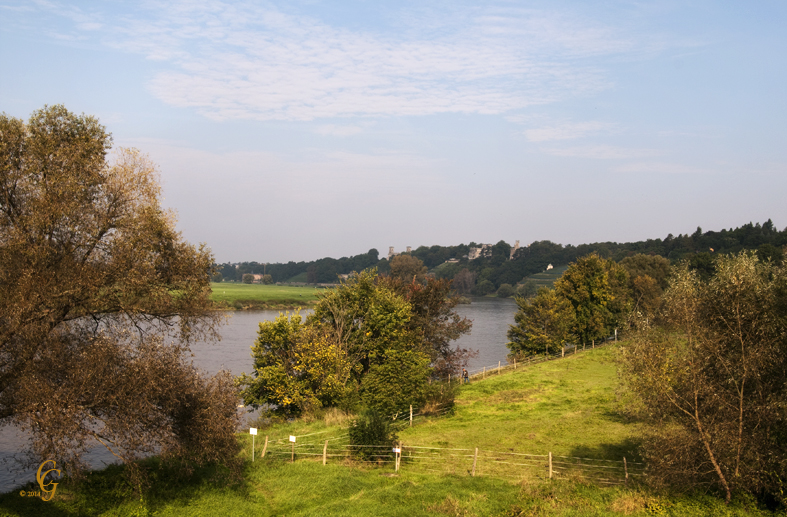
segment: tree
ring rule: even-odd
[[[555,289],[557,294],[565,299],[572,305],[575,316],[571,331],[583,344],[606,336],[609,325],[613,317],[609,307],[614,298],[605,266],[607,261],[594,253],[580,258],[574,263],[570,264],[567,270],[555,283]]]
[[[427,269],[421,260],[410,255],[404,254],[393,256],[390,262],[390,276],[409,281],[423,281],[427,273]]]
[[[569,337],[574,318],[573,309],[567,300],[557,295],[555,290],[542,287],[535,297],[528,299],[517,296],[516,301],[519,309],[515,316],[515,325],[511,325],[508,331],[509,342],[507,346],[514,357],[550,352],[550,348],[554,351],[563,347]]]
[[[715,262],[715,275],[706,280],[686,262],[676,270],[665,296],[665,328],[640,334],[624,351],[624,378],[634,399],[631,406],[634,412],[654,424],[645,444],[645,454],[655,479],[685,487],[715,486],[730,500],[733,490],[743,490],[787,501],[782,490],[787,471],[787,388],[784,381],[787,370],[787,272],[784,267],[759,261],[754,254],[719,256]]]
[[[242,282],[245,284],[252,284],[254,280],[254,275],[252,274],[247,273],[242,275]]]
[[[198,338],[214,337],[218,318],[211,310],[209,277],[213,260],[207,249],[186,244],[175,230],[174,216],[160,207],[160,189],[154,165],[137,151],[120,149],[111,165],[105,158],[111,146],[111,137],[94,117],[73,115],[60,105],[35,111],[28,122],[0,115],[0,371],[0,424],[15,424],[33,432],[32,451],[39,459],[56,458],[76,478],[84,470],[83,453],[97,441],[126,463],[130,476],[141,474],[134,460],[152,452],[191,464],[217,460],[233,465],[238,451],[235,436],[237,397],[227,372],[210,377],[196,370],[188,360],[189,343]]]
[[[465,267],[454,276],[452,285],[457,292],[461,294],[470,294],[473,290],[475,286],[475,273],[470,271]]]
[[[503,298],[508,298],[514,295],[515,291],[513,287],[509,284],[501,284],[497,292],[497,296]]]
[[[260,280],[263,285],[269,285],[273,284],[273,280],[272,275],[268,274],[263,274]]]

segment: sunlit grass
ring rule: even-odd
[[[248,308],[277,308],[307,306],[315,303],[318,299],[317,295],[326,291],[312,287],[296,286],[285,286],[254,284],[230,283],[220,282],[222,283],[211,283],[212,293],[211,298],[217,305],[235,309]]]

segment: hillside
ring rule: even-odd
[[[122,483],[121,468],[113,467],[92,474],[85,484],[75,490],[61,484],[56,500],[47,503],[13,493],[0,496],[0,513],[7,515],[43,514],[56,515],[385,515],[395,516],[440,515],[592,515],[768,515],[744,501],[735,501],[728,507],[710,495],[681,496],[655,492],[637,483],[636,446],[642,428],[622,415],[617,400],[616,349],[614,345],[471,382],[460,390],[454,411],[440,417],[419,417],[413,427],[405,426],[398,436],[411,450],[440,451],[433,462],[404,458],[398,475],[392,462],[370,465],[359,464],[340,452],[347,422],[331,412],[324,420],[297,421],[258,431],[255,463],[251,462],[251,438],[246,430],[239,435],[246,461],[242,483],[228,483],[226,474],[206,469],[190,477],[178,477],[178,470],[154,469],[150,490],[140,500]],[[619,481],[611,487],[600,481],[593,482],[593,469],[581,471],[581,465],[613,465],[617,470],[624,455],[631,463],[632,475],[628,488]],[[546,463],[540,459],[527,467],[524,460],[511,461],[511,455],[544,455],[552,452],[557,463],[576,465],[576,469],[557,469],[553,480],[547,479]],[[289,435],[299,436],[295,464],[290,463]],[[473,452],[469,452],[479,447],[476,475],[471,477]],[[329,438],[327,465],[322,464],[323,442]],[[265,458],[260,458],[265,436],[270,437]]]

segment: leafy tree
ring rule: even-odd
[[[477,356],[477,351],[458,347],[452,348],[450,343],[471,330],[472,322],[466,318],[462,318],[453,310],[459,302],[459,298],[451,295],[451,281],[428,278],[422,283],[412,282],[390,277],[384,277],[379,280],[380,284],[400,294],[410,304],[412,315],[407,325],[410,332],[418,337],[419,349],[431,359],[433,377],[440,379],[445,378],[450,374],[457,376],[462,367],[466,367],[469,360]]]
[[[635,413],[654,424],[645,443],[645,454],[654,479],[684,487],[713,486],[719,489],[729,502],[733,491],[738,490],[779,498],[785,504],[783,485],[787,472],[787,388],[784,381],[787,370],[787,273],[783,267],[761,262],[752,254],[720,256],[715,262],[715,275],[707,280],[685,263],[676,270],[665,296],[666,327],[641,334],[624,350],[624,377],[634,398],[631,406]]]
[[[419,282],[423,281],[427,272],[427,268],[420,259],[406,254],[393,256],[390,262],[390,276],[412,282],[418,281]]]
[[[497,291],[497,296],[503,298],[508,298],[514,295],[516,291],[510,284],[502,284]]]
[[[452,285],[457,292],[461,294],[470,294],[473,290],[475,286],[475,274],[466,268],[461,269],[454,277]]]
[[[217,270],[212,273],[211,278],[211,282],[219,283],[223,281],[223,276],[220,271]]]
[[[252,349],[254,360],[254,377],[242,374],[236,382],[243,387],[242,395],[245,404],[255,407],[265,404],[275,404],[275,412],[284,415],[297,415],[320,407],[334,405],[342,401],[353,365],[340,353],[338,344],[332,334],[315,325],[304,325],[299,314],[278,316],[275,321],[266,321],[259,324],[258,337]]]
[[[190,365],[189,344],[196,338],[214,337],[218,318],[211,310],[209,275],[213,261],[208,249],[183,242],[172,215],[162,209],[155,166],[136,150],[117,150],[112,164],[105,159],[112,139],[94,117],[73,115],[60,105],[35,111],[28,122],[0,115],[0,358],[0,424],[15,424],[32,431],[31,450],[38,459],[57,458],[73,477],[84,471],[83,453],[98,441],[127,464],[127,473],[136,479],[141,469],[133,460],[153,452],[191,466],[213,460],[236,466],[236,394],[226,371],[210,378]]]
[[[391,350],[385,353],[385,358],[381,363],[373,365],[363,380],[361,387],[361,400],[366,407],[373,409],[384,415],[394,415],[406,411],[411,404],[418,408],[425,402],[430,372],[429,365],[430,361],[429,357],[420,351],[412,350]]]
[[[550,352],[550,348],[554,351],[563,347],[570,335],[574,316],[573,309],[567,300],[557,295],[555,290],[542,287],[535,297],[528,299],[517,296],[516,301],[519,309],[515,316],[515,325],[511,325],[508,332],[509,342],[507,346],[514,357]]]
[[[572,306],[575,316],[572,326],[572,332],[583,344],[606,336],[609,326],[613,319],[613,315],[610,309],[610,305],[613,300],[613,294],[606,268],[607,261],[594,253],[580,258],[574,263],[570,264],[567,270],[555,283],[556,294],[567,300]]]
[[[242,278],[242,282],[245,284],[252,284],[254,280],[254,274],[250,274],[246,273],[248,274],[243,274]]]
[[[531,279],[525,279],[521,284],[517,286],[516,291],[516,295],[520,297],[526,298],[531,297],[537,294],[538,287],[535,281]]]
[[[261,278],[261,283],[265,285],[269,285],[273,284],[273,280],[272,275],[268,274],[264,274]]]
[[[475,291],[477,295],[481,296],[485,296],[495,291],[495,287],[493,283],[489,280],[483,280],[476,286]]]

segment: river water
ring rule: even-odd
[[[228,313],[227,323],[220,328],[221,342],[195,343],[192,347],[194,365],[210,373],[215,373],[222,369],[228,369],[235,377],[243,372],[251,373],[252,367],[251,347],[255,341],[260,321],[271,321],[280,315],[279,311],[239,311]],[[506,335],[509,325],[513,324],[516,305],[512,299],[480,298],[469,304],[456,306],[456,310],[460,315],[474,321],[471,333],[460,338],[454,343],[462,347],[478,350],[478,356],[470,361],[468,368],[472,372],[487,366],[496,366],[500,360],[505,365],[508,350],[505,345],[507,339]],[[35,479],[35,470],[17,470],[12,460],[27,443],[27,436],[12,427],[0,427],[0,493],[6,492],[19,485]],[[101,468],[115,459],[104,447],[95,447],[86,458],[94,468]]]

